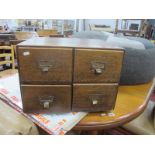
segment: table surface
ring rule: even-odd
[[[115,108],[113,112],[115,116],[103,116],[99,115],[102,113],[90,113],[79,122],[73,129],[76,130],[92,130],[105,129],[115,127],[123,124],[127,122],[132,120],[138,116],[143,112],[146,107],[150,96],[154,87],[155,82],[151,81],[148,83],[139,85],[125,86],[120,86],[118,92],[117,98],[116,100],[116,104]],[[3,77],[9,76],[18,72],[17,70],[5,70],[7,71],[0,72],[0,78]]]

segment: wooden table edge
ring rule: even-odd
[[[95,122],[91,122],[84,124],[78,124],[72,129],[75,130],[94,130],[107,129],[116,127],[124,124],[127,123],[140,115],[145,109],[148,103],[150,96],[154,89],[155,83],[154,81],[153,81],[149,91],[144,102],[143,103],[139,108],[134,111],[126,115],[122,116],[121,116],[117,119],[107,122],[104,124],[99,123]]]

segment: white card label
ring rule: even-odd
[[[26,51],[22,53],[24,54],[22,55],[26,56],[30,55],[30,52],[28,51]]]

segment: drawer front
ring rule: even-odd
[[[51,85],[53,86],[47,85],[37,85],[33,86],[29,85],[22,85],[21,88],[23,104],[23,110],[26,112],[35,112],[47,111],[55,113],[60,112],[70,112],[71,110],[71,86],[67,85]]]
[[[81,83],[79,82],[88,83],[98,83],[107,82],[116,83],[119,81],[120,77],[121,67],[122,67],[123,51],[114,51],[90,49],[75,49],[75,55],[74,74],[74,82]]]
[[[71,83],[72,79],[72,49],[68,48],[34,48],[30,47],[30,48],[19,47],[18,52],[19,67],[21,80],[21,83],[32,84],[48,84],[57,83],[66,84]]]
[[[73,89],[73,98],[72,111],[87,111],[91,112],[104,111],[112,110],[114,108],[115,104],[116,96],[117,96],[118,84],[81,84],[74,84]]]

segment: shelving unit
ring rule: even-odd
[[[76,20],[72,19],[74,20],[52,20],[52,27],[53,29],[57,29],[58,33],[63,35],[67,36],[71,34],[75,31],[75,26]]]
[[[121,19],[121,26],[120,24],[120,20],[118,19],[116,20],[115,33],[124,33],[122,34],[127,35],[140,36],[141,28],[142,30],[142,25],[144,20],[140,19]]]

